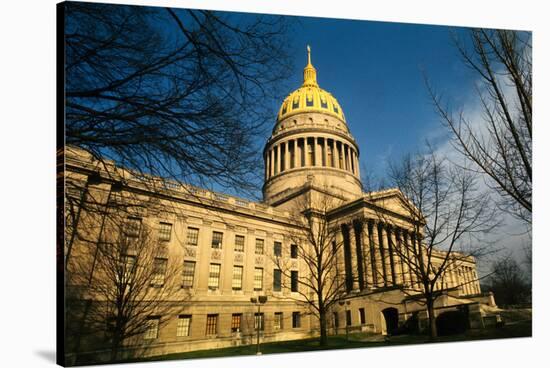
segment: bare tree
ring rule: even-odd
[[[156,317],[165,315],[176,307],[182,308],[189,297],[181,287],[182,261],[173,255],[168,256],[168,251],[158,239],[156,232],[136,218],[127,218],[124,213],[113,213],[111,208],[111,215],[99,218],[96,213],[81,222],[80,228],[84,227],[83,223],[94,225],[80,231],[79,246],[71,260],[66,273],[67,283],[66,321],[68,333],[73,333],[76,340],[74,350],[78,357],[81,340],[86,340],[88,344],[86,351],[108,347],[111,361],[119,360],[122,347],[132,344],[133,340],[144,335],[152,328],[159,329],[166,321]],[[93,356],[94,361],[100,358]],[[98,227],[101,231],[98,235]]]
[[[492,263],[492,273],[490,279],[490,289],[494,294],[496,302],[499,305],[506,306],[517,305],[531,301],[530,300],[530,293],[531,295],[530,285],[525,274],[516,260],[510,257],[505,258]]]
[[[427,154],[408,155],[402,162],[391,165],[390,179],[395,187],[404,195],[402,206],[411,225],[407,236],[397,233],[396,244],[389,238],[390,243],[385,257],[394,257],[396,266],[391,268],[391,273],[386,271],[387,277],[403,280],[403,289],[405,293],[423,297],[417,301],[426,305],[429,322],[429,331],[432,338],[437,336],[434,308],[436,300],[441,296],[446,275],[465,263],[472,262],[472,257],[480,257],[493,251],[487,244],[480,242],[480,236],[492,230],[497,225],[494,209],[488,196],[478,190],[475,177],[471,172],[449,164],[444,158],[440,158],[429,148]],[[378,215],[385,223],[397,228],[400,224],[394,224],[395,218],[382,211],[378,211]]]
[[[503,30],[473,29],[470,33],[470,42],[464,43],[455,35],[456,45],[465,62],[476,74],[480,79],[476,87],[482,113],[482,121],[474,121],[462,111],[454,113],[446,106],[428,83],[428,88],[436,108],[443,121],[453,134],[454,147],[488,177],[492,187],[501,195],[502,200],[500,204],[503,209],[530,224],[532,209],[532,95],[531,32],[526,32]]]
[[[289,75],[286,41],[287,23],[282,17],[220,13],[211,11],[68,2],[59,5],[64,9],[65,84],[65,142],[91,152],[99,160],[111,159],[121,166],[134,171],[204,186],[214,183],[235,190],[254,191],[262,176],[256,138],[273,116],[269,102],[271,98],[279,98],[280,82]]]
[[[340,299],[345,291],[345,280],[341,275],[336,257],[343,244],[337,237],[339,230],[330,222],[329,211],[337,206],[337,200],[328,196],[314,196],[310,193],[295,202],[296,215],[286,235],[291,241],[291,259],[275,256],[273,260],[276,266],[281,273],[281,287],[294,292],[298,295],[295,300],[306,305],[319,322],[320,332],[319,342],[321,346],[326,346],[328,342],[327,335],[327,314],[330,310]],[[298,274],[297,268],[293,264],[292,259],[298,259],[299,264],[304,264],[305,272]]]

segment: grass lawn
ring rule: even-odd
[[[378,335],[371,335],[359,333],[350,335],[347,341],[345,335],[330,336],[328,347],[320,347],[316,338],[310,339],[286,341],[282,342],[266,343],[261,345],[261,350],[263,354],[315,351],[331,349],[365,348],[370,347],[381,347],[434,342],[448,342],[520,337],[528,337],[532,336],[531,321],[518,321],[501,327],[481,330],[472,330],[459,335],[439,337],[434,341],[430,341],[428,337],[423,335],[407,335],[393,336],[387,342]],[[223,357],[249,355],[254,355],[256,351],[256,345],[243,346],[218,349],[203,350],[197,351],[164,355],[135,360],[136,361],[175,360],[182,359],[192,359],[212,357]]]

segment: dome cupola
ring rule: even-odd
[[[282,104],[271,136],[264,149],[265,174],[264,193],[264,200],[271,205],[277,206],[284,205],[293,191],[298,191],[307,184],[325,188],[345,199],[355,198],[362,194],[359,170],[359,149],[349,130],[340,104],[332,94],[319,87],[317,80],[317,71],[311,62],[311,48],[307,46],[307,63],[303,71],[303,82],[301,86],[286,97]]]
[[[296,114],[306,112],[318,112],[333,116],[345,123],[345,118],[341,107],[336,98],[330,93],[319,87],[317,80],[317,72],[311,61],[311,50],[308,45],[308,62],[303,72],[303,85],[288,95],[283,102],[279,111],[277,120],[279,121]]]

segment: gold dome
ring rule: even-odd
[[[307,47],[308,55],[308,63],[304,69],[304,81],[301,87],[289,94],[285,99],[282,104],[278,114],[277,121],[279,121],[295,114],[307,112],[316,112],[330,115],[336,117],[345,122],[345,118],[341,107],[336,98],[330,93],[319,87],[316,78],[316,70],[311,63],[311,57],[310,46]]]

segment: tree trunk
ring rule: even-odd
[[[430,339],[435,339],[437,336],[437,328],[435,318],[434,305],[433,301],[431,297],[426,297],[427,301],[428,317],[429,327]]]
[[[119,334],[120,333],[115,332],[113,338],[111,346],[111,351],[110,362],[116,362],[116,361],[118,357],[118,353],[120,345],[121,340]]]
[[[320,346],[324,347],[328,345],[327,329],[326,312],[323,307],[322,309],[321,307],[320,316],[320,341],[319,339]]]

